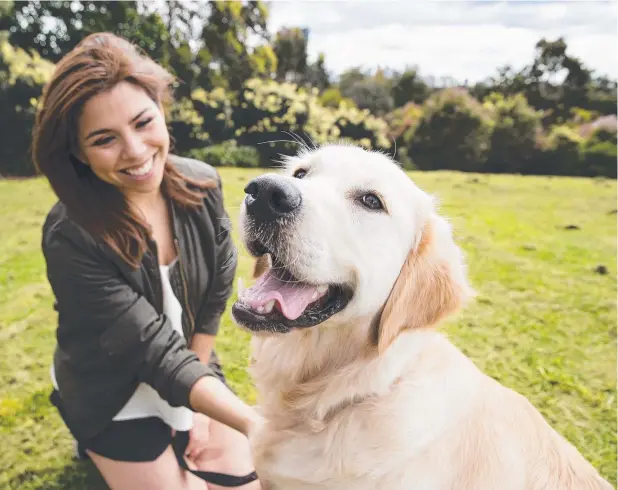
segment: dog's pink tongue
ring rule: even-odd
[[[242,297],[243,302],[249,305],[253,310],[257,310],[258,307],[263,306],[272,300],[276,300],[279,303],[282,314],[289,320],[295,320],[300,316],[311,302],[317,299],[318,295],[316,287],[302,282],[286,282],[279,279],[274,276],[268,271],[259,278],[254,285],[246,290]]]

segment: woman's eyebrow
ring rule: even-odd
[[[91,132],[86,136],[85,140],[87,140],[93,137],[101,134],[106,133],[112,131],[109,129],[103,128]],[[130,123],[134,122],[142,116],[148,109],[144,109],[138,113],[135,117],[131,119]]]

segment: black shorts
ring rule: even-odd
[[[77,449],[79,454],[83,456],[86,449],[112,460],[130,462],[150,462],[156,460],[174,440],[172,436],[172,428],[159,418],[153,417],[134,419],[123,421],[111,421],[103,431],[90,439],[77,441]],[[216,376],[230,389],[219,363],[211,361],[208,366],[214,371]],[[52,403],[61,411],[61,400],[55,389],[51,396]],[[175,449],[179,450],[178,441],[186,439],[181,432],[177,434]],[[179,449],[184,452],[184,448]]]
[[[99,435],[84,441],[78,441],[78,450],[82,455],[87,449],[99,455],[116,461],[133,462],[150,462],[156,460],[172,442],[172,429],[157,416],[123,421],[112,421]]]

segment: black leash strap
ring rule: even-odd
[[[172,442],[174,451],[179,464],[183,469],[197,476],[206,482],[225,487],[238,487],[259,479],[255,471],[243,476],[231,475],[213,472],[200,471],[189,469],[184,458],[184,452],[189,442],[189,432],[177,432]]]

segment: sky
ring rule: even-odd
[[[577,1],[518,1],[377,0],[274,0],[269,3],[269,30],[272,34],[282,27],[309,27],[308,60],[315,60],[319,52],[324,52],[327,70],[336,76],[347,68],[359,66],[372,71],[377,67],[402,70],[407,66],[417,66],[422,76],[451,77],[460,82],[474,83],[496,74],[498,67],[508,64],[518,69],[532,62],[537,41],[544,37],[550,41],[563,36],[568,46],[567,53],[578,58],[597,74],[618,78],[618,1],[581,0]]]

